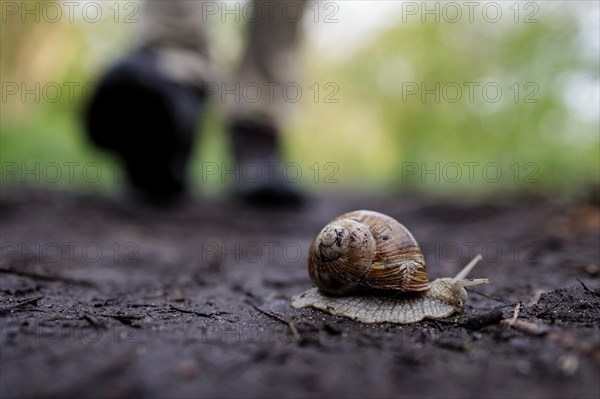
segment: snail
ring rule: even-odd
[[[401,324],[413,323],[426,319],[438,319],[445,318],[460,310],[468,298],[464,287],[489,283],[489,279],[466,279],[467,275],[482,258],[479,254],[453,278],[439,278],[430,282],[427,274],[425,261],[417,241],[406,227],[391,217],[374,211],[360,210],[343,214],[324,227],[314,240],[308,254],[309,275],[316,287],[292,298],[292,306],[296,308],[312,307],[334,315],[347,317],[365,323],[378,323],[387,322]]]

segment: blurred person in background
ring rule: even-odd
[[[193,146],[196,124],[202,117],[209,87],[218,87],[233,91],[252,85],[259,87],[278,87],[296,78],[296,53],[300,20],[305,0],[273,1],[254,0],[242,18],[247,24],[247,39],[240,65],[226,82],[217,85],[210,63],[205,25],[209,12],[214,15],[215,7],[227,7],[224,2],[175,0],[171,1],[146,1],[138,35],[138,45],[133,51],[114,64],[106,71],[86,108],[85,123],[88,135],[95,144],[121,158],[131,187],[143,198],[161,203],[169,203],[185,194],[187,186],[187,170]],[[303,195],[277,171],[280,157],[281,134],[290,102],[283,101],[281,90],[273,90],[271,95],[262,94],[256,98],[247,98],[236,93],[219,96],[227,99],[227,134],[238,172],[250,165],[257,174],[237,173],[235,194],[249,203],[268,205],[296,205],[302,201]],[[297,18],[290,18],[293,12],[281,12],[291,6],[300,11]]]

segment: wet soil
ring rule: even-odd
[[[590,202],[558,203],[540,198],[522,198],[493,203],[459,203],[407,195],[358,197],[339,194],[312,199],[302,210],[256,210],[230,200],[200,198],[167,211],[140,205],[109,195],[4,187],[0,200],[1,223],[0,306],[0,394],[1,398],[74,397],[148,398],[217,397],[319,397],[552,398],[599,398],[600,390],[600,207]],[[331,218],[353,209],[371,209],[386,213],[408,226],[422,246],[431,278],[451,276],[479,251],[485,257],[472,276],[490,278],[491,285],[474,287],[462,312],[446,319],[406,325],[381,324],[366,325],[310,309],[291,309],[289,297],[312,287],[306,269],[306,254],[312,238]],[[522,305],[516,324],[509,321],[518,303]]]

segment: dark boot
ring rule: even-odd
[[[299,182],[294,182],[285,176],[280,155],[280,141],[278,132],[269,126],[261,125],[255,122],[238,120],[232,122],[228,127],[231,144],[236,164],[237,176],[234,192],[236,196],[249,204],[268,207],[291,207],[301,205],[305,198],[298,186]]]
[[[185,192],[187,185],[187,167],[194,141],[196,123],[204,101],[203,94],[198,89],[178,83],[170,79],[159,70],[156,56],[151,50],[145,49],[134,52],[111,67],[102,78],[86,109],[85,122],[88,135],[95,144],[119,156],[126,170],[129,182],[136,193],[153,202],[166,203],[178,198]]]

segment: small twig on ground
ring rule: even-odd
[[[478,330],[490,325],[499,324],[503,318],[503,313],[499,310],[493,310],[489,312],[481,315],[472,316],[466,321],[465,326],[471,330]]]
[[[546,307],[545,309],[540,312],[536,314],[536,317],[539,317],[547,313],[558,306],[567,296],[569,294],[565,293],[562,298],[555,303]]]
[[[9,311],[19,307],[31,304],[37,303],[44,296],[40,296],[32,298],[20,302],[16,304],[0,309],[0,314],[8,313]]]
[[[522,332],[532,335],[538,336],[546,334],[547,330],[541,326],[534,323],[521,320],[518,320],[519,312],[520,314],[521,305],[519,302],[516,306],[511,319],[504,319],[500,322],[503,324],[516,329]]]
[[[133,321],[142,319],[144,317],[142,316],[132,315],[128,315],[106,314],[100,314],[101,316],[108,317],[114,319],[127,326],[129,326],[135,328],[140,328],[140,325],[134,324],[133,325]]]
[[[578,278],[576,278],[577,280],[582,286],[586,292],[590,292],[591,290]]]
[[[512,318],[509,325],[514,326],[515,323],[518,318],[520,312],[521,306],[521,305],[519,302],[515,307]]]
[[[290,330],[295,339],[299,341],[302,338],[293,322],[290,321],[285,319],[278,315],[267,311],[262,309],[258,306],[255,304],[251,302],[248,303],[255,309],[261,313],[275,320],[285,324],[289,327]]]
[[[106,325],[92,316],[88,314],[84,314],[82,317],[82,319],[86,321],[93,327],[102,329],[106,329]]]
[[[132,304],[128,304],[124,305],[124,306],[136,308],[139,307],[159,307],[159,305],[152,304],[134,303]]]
[[[219,311],[210,313],[204,313],[191,310],[182,309],[177,307],[173,305],[170,305],[170,308],[177,311],[182,312],[180,313],[193,314],[202,317],[211,318],[215,316],[224,315],[230,314],[230,312],[223,311]]]

